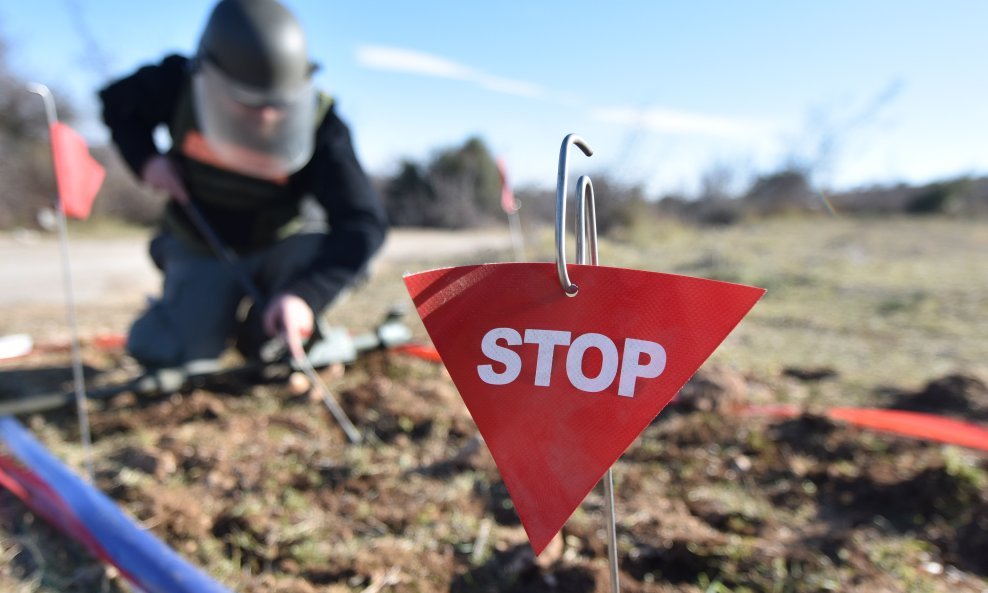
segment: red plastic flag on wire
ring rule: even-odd
[[[520,206],[516,201],[510,184],[508,180],[506,169],[506,164],[503,158],[497,158],[497,166],[501,183],[501,206],[508,218],[510,232],[511,232],[512,243],[516,261],[520,262],[525,260],[524,246],[524,241],[518,213]]]
[[[513,214],[518,211],[519,207],[514,197],[513,191],[507,177],[506,168],[506,164],[502,158],[497,158],[497,165],[500,177],[502,189],[501,190],[501,206],[505,213],[509,215]]]
[[[91,155],[85,141],[76,131],[66,124],[56,121],[49,125],[55,174],[61,207],[66,216],[84,220],[90,215],[92,204],[105,177],[105,170]]]
[[[40,96],[44,103],[52,147],[53,163],[59,199],[58,219],[59,240],[70,327],[72,332],[72,363],[77,408],[80,427],[80,439],[86,452],[87,468],[91,479],[93,475],[91,445],[84,379],[74,301],[71,286],[71,275],[68,257],[68,240],[66,216],[83,219],[88,217],[94,200],[105,176],[104,168],[90,156],[86,143],[74,130],[58,121],[54,99],[48,87],[39,83],[28,83],[27,90]]]
[[[421,319],[493,457],[535,551],[540,554],[593,487],[765,293],[764,289],[684,276],[598,266],[575,265],[568,268],[580,290],[578,298],[568,297],[560,288],[556,265],[545,263],[510,263],[438,269],[403,277]]]

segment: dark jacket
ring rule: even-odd
[[[315,311],[321,311],[362,270],[384,241],[387,227],[383,206],[354,153],[348,129],[330,105],[315,129],[315,151],[308,164],[276,187],[269,182],[188,160],[179,152],[178,137],[170,152],[183,173],[190,196],[223,242],[237,252],[244,253],[267,246],[277,239],[276,227],[297,216],[300,200],[309,195],[324,209],[330,228],[321,255],[307,274],[294,280],[286,290],[301,297]],[[173,54],[159,64],[142,67],[133,74],[109,85],[100,92],[104,120],[122,157],[138,177],[147,160],[158,152],[152,135],[159,126],[168,126],[174,134],[176,115],[190,95],[190,60]],[[180,236],[197,237],[198,233],[177,203],[170,202],[165,210],[164,226]],[[243,187],[268,199],[239,199],[236,195],[217,200],[216,187]],[[204,178],[203,169],[208,173],[207,182],[196,182]],[[186,175],[194,167],[198,175]]]

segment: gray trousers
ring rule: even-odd
[[[210,363],[220,356],[237,336],[255,336],[245,342],[258,342],[246,348],[260,347],[261,314],[257,307],[251,307],[250,314],[243,316],[242,304],[247,294],[235,271],[223,260],[196,250],[168,233],[153,238],[151,249],[153,258],[164,274],[162,296],[151,303],[132,325],[128,337],[127,350],[144,367],[155,368]],[[266,299],[274,296],[292,280],[305,272],[319,254],[325,235],[321,233],[304,233],[291,236],[270,247],[242,257],[238,263]],[[249,356],[257,354],[244,351]]]

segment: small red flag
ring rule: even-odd
[[[50,133],[55,173],[59,197],[65,216],[81,219],[88,218],[94,200],[105,176],[105,170],[90,154],[86,142],[77,132],[67,125],[60,122],[55,122],[50,125]]]
[[[518,211],[519,207],[514,198],[513,192],[507,178],[506,165],[503,159],[499,158],[497,161],[497,165],[500,177],[502,187],[501,194],[501,206],[505,213],[509,215]]]

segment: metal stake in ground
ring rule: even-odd
[[[180,203],[192,222],[203,236],[212,250],[225,262],[256,306],[261,307],[265,301],[263,294],[240,265],[240,261],[236,254],[225,245],[199,210],[190,200],[184,200]],[[351,443],[360,443],[363,437],[344,412],[325,383],[316,372],[304,351],[297,352],[291,345],[289,340],[285,339],[286,346],[295,364],[308,378],[313,388],[318,391],[324,404],[339,424]]]
[[[75,302],[69,261],[67,225],[63,201],[58,197],[56,210],[64,289],[65,289],[71,337],[72,362],[75,396],[80,434],[80,439],[84,452],[88,477],[92,481],[94,474],[90,427],[82,361]],[[39,83],[30,83],[27,91],[39,95],[44,102],[49,129],[58,121],[53,97],[47,86]]]
[[[305,354],[298,355],[292,353],[295,363],[312,383],[312,387],[318,390],[324,404],[337,421],[350,441],[355,444],[362,442],[362,435],[347,416],[336,400],[323,380],[318,375]]]
[[[569,134],[565,137],[561,147],[557,185],[556,238],[556,258],[558,275],[565,294],[570,297],[576,297],[579,291],[578,286],[570,282],[566,267],[565,244],[565,215],[567,196],[567,157],[570,144],[575,144],[589,157],[593,152],[583,139],[573,134]],[[593,188],[589,177],[584,175],[578,178],[579,201],[576,216],[576,242],[577,264],[598,266],[597,232]],[[617,552],[616,525],[612,469],[608,468],[602,480],[604,485],[608,546],[609,576],[612,593],[618,593],[620,588]]]

